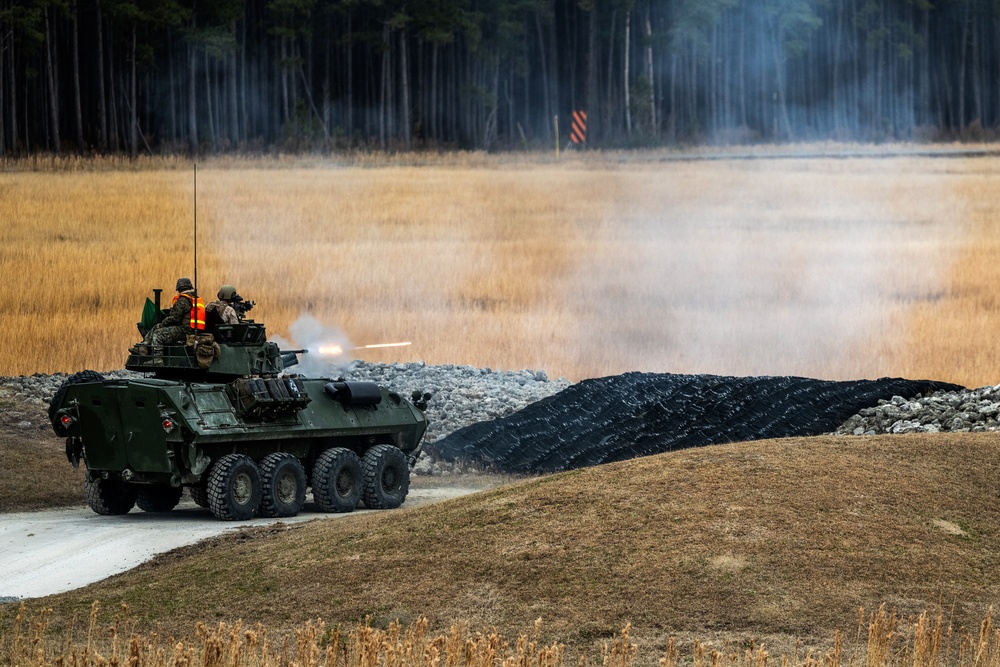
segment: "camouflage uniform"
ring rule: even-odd
[[[154,354],[162,354],[164,345],[181,343],[185,342],[187,335],[194,332],[190,326],[191,310],[194,298],[193,290],[181,292],[180,297],[175,301],[168,314],[161,322],[153,326],[144,338],[143,344],[152,346]]]
[[[206,316],[211,311],[215,311],[219,317],[222,324],[239,324],[239,318],[234,308],[227,301],[219,299],[209,303],[206,307]]]

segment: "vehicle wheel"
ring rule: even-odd
[[[350,512],[356,508],[361,497],[363,481],[360,461],[355,452],[345,448],[329,448],[321,453],[317,459],[313,470],[312,479],[313,496],[320,509],[326,512]]]
[[[182,487],[158,486],[138,487],[136,502],[137,506],[143,511],[157,513],[170,511],[176,507],[180,500],[183,491]]]
[[[370,448],[362,458],[362,467],[364,478],[364,486],[363,499],[366,506],[372,509],[393,509],[402,505],[408,492],[409,480],[409,467],[405,456],[399,448],[391,445],[383,444]]]
[[[251,518],[257,510],[261,500],[262,488],[259,471],[253,460],[245,455],[233,453],[223,456],[214,464],[209,473],[207,487],[209,507],[216,517],[223,520],[245,520]]]
[[[85,370],[72,375],[62,383],[49,403],[48,412],[48,416],[57,434],[57,436],[66,432],[58,430],[55,415],[61,405],[67,389],[71,386],[77,384],[93,382],[104,382],[104,376],[97,372],[90,370]]]
[[[102,515],[122,515],[128,513],[136,503],[137,495],[135,488],[123,482],[115,480],[92,479],[88,477],[85,481],[85,494],[88,505],[96,513]]]
[[[304,505],[307,485],[304,467],[296,457],[287,453],[275,452],[262,459],[259,467],[262,486],[262,495],[259,514],[269,517],[289,517],[297,515]]]
[[[201,484],[188,487],[189,493],[196,505],[203,508],[209,508],[209,504],[207,488],[206,484]]]

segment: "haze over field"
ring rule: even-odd
[[[996,383],[987,337],[996,311],[989,286],[997,270],[996,202],[991,183],[998,169],[997,158],[953,159],[910,158],[731,161],[681,163],[619,162],[592,155],[562,161],[447,158],[425,166],[348,167],[323,162],[288,168],[276,163],[202,165],[199,171],[199,282],[206,297],[228,282],[259,304],[251,316],[269,325],[269,332],[301,346],[290,327],[306,315],[351,346],[412,340],[408,347],[355,351],[374,361],[416,360],[506,368],[538,368],[573,379],[631,371],[737,374],[793,374],[839,379],[889,375],[938,379],[976,386]],[[7,219],[0,256],[5,326],[25,334],[20,351],[0,358],[3,374],[121,368],[144,299],[153,287],[171,288],[178,275],[191,275],[191,173],[184,169],[113,173],[12,174],[5,178],[0,218]]]

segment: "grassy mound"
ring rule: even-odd
[[[1000,438],[995,434],[929,434],[865,438],[822,437],[751,442],[676,452],[526,481],[428,507],[353,516],[343,520],[246,530],[164,555],[131,572],[79,590],[40,600],[63,618],[86,613],[96,598],[109,610],[124,602],[141,627],[185,635],[200,621],[261,622],[273,631],[292,628],[313,617],[348,624],[368,618],[381,628],[397,617],[407,624],[423,614],[436,629],[458,622],[493,626],[509,636],[524,631],[536,617],[544,619],[545,638],[576,646],[607,637],[630,621],[637,641],[661,647],[669,635],[754,637],[774,642],[791,636],[829,641],[835,628],[850,631],[857,627],[858,607],[875,608],[883,602],[906,614],[941,605],[957,625],[974,626],[1000,597],[1000,508]]]

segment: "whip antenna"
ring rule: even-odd
[[[198,295],[198,291],[197,287],[198,283],[197,270],[197,164],[194,162],[194,190],[193,197],[194,213],[193,217],[194,221],[194,295],[197,300]]]

